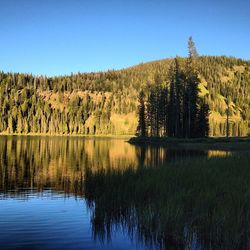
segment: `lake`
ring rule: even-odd
[[[135,206],[130,203],[124,204],[125,210],[113,204],[112,189],[116,191],[116,182],[111,181],[112,185],[109,194],[102,188],[102,179],[94,174],[107,172],[111,175],[104,178],[109,178],[115,173],[121,173],[127,169],[132,171],[171,164],[177,161],[189,161],[195,159],[201,159],[208,160],[215,157],[227,158],[232,152],[210,150],[209,151],[154,147],[139,147],[128,144],[126,138],[50,137],[36,137],[0,136],[0,143],[0,249],[157,249],[162,248],[163,244],[156,244],[151,238],[150,232],[146,231],[146,226],[141,223],[140,231],[136,225],[140,219],[136,211]],[[154,225],[153,233],[157,231],[158,225]],[[131,198],[128,197],[119,202],[125,202]],[[156,238],[161,241],[161,236],[157,234]],[[131,185],[125,181],[123,186]],[[166,243],[171,245],[171,239]],[[109,195],[108,202],[105,195]],[[96,179],[91,179],[93,174]]]

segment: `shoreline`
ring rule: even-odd
[[[136,137],[130,138],[128,142],[132,145],[144,147],[148,146],[157,147],[164,147],[194,149],[203,149],[226,150],[244,150],[250,151],[250,136],[246,137],[228,137],[230,138],[223,137],[219,137],[197,138],[192,138],[188,139],[182,138],[155,137]]]
[[[37,137],[74,137],[91,138],[112,138],[127,138],[131,139],[135,135],[127,134],[122,135],[106,134],[86,135],[78,134],[48,134],[38,133],[20,134],[14,134],[0,133],[0,137]]]

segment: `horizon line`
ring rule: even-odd
[[[182,58],[187,58],[187,56],[180,56],[177,54],[178,55],[159,59],[149,60],[151,61],[140,62],[130,66],[119,68],[113,68],[100,70],[86,71],[78,71],[62,74],[56,74],[52,75],[46,74],[37,74],[29,72],[21,72],[15,71],[17,72],[11,71],[5,71],[0,69],[0,72],[4,74],[20,74],[27,75],[31,76],[35,78],[43,77],[48,78],[57,78],[64,77],[81,74],[93,74],[104,73],[112,71],[121,71],[129,69],[135,67],[145,64],[161,61],[172,59],[177,58],[175,57]],[[239,59],[243,61],[250,61],[250,58],[245,58],[229,55],[198,55],[198,57],[224,57],[228,58]]]

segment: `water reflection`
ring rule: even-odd
[[[183,149],[181,150],[160,148],[154,147],[142,148],[129,145],[122,139],[94,139],[72,138],[58,137],[54,138],[40,137],[0,137],[0,189],[6,191],[15,189],[20,190],[23,188],[36,188],[40,190],[47,187],[52,187],[57,190],[61,190],[80,195],[84,194],[82,187],[84,180],[85,169],[90,167],[92,171],[97,171],[101,169],[119,169],[136,168],[139,166],[156,166],[164,164],[168,162],[200,156],[201,157],[221,157],[228,156],[229,152],[211,150],[207,151],[199,151]]]
[[[135,148],[136,152],[136,156],[137,160],[136,164],[139,166],[146,166],[146,167],[166,165],[166,163],[174,162],[182,160],[186,160],[196,158],[206,158],[223,157],[227,157],[233,154],[229,151],[219,150],[196,150],[184,148],[175,148],[177,147],[172,148],[156,147],[150,146],[148,147],[137,147]]]
[[[137,242],[145,242],[150,249],[172,248],[177,249],[192,248],[204,246],[201,241],[206,241],[199,227],[204,226],[202,219],[203,215],[195,217],[195,213],[192,209],[193,201],[190,197],[204,195],[204,201],[211,202],[206,204],[199,198],[200,206],[206,206],[213,202],[206,200],[206,192],[202,193],[191,192],[187,207],[177,206],[186,198],[182,193],[172,197],[172,193],[178,192],[182,182],[176,183],[171,194],[165,185],[161,186],[157,184],[167,182],[168,174],[161,170],[168,171],[167,166],[179,161],[186,162],[194,162],[218,157],[223,158],[230,156],[231,152],[210,150],[196,150],[169,148],[145,147],[137,147],[126,143],[124,139],[98,138],[38,137],[0,137],[0,200],[8,201],[13,198],[29,201],[33,199],[35,194],[39,197],[49,193],[53,197],[70,197],[74,196],[81,197],[87,202],[87,206],[91,213],[91,222],[94,238],[103,241],[111,239],[116,229],[123,231]],[[209,217],[210,210],[197,210],[204,214],[205,218]],[[153,172],[151,167],[162,166],[166,166],[159,171]],[[205,227],[209,234],[217,227]],[[205,173],[201,173],[201,180],[206,183]],[[167,179],[157,179],[162,174]],[[208,241],[207,245],[211,244],[211,234]],[[58,202],[58,206],[63,206],[62,202]],[[188,223],[194,224],[195,230]],[[243,227],[250,225],[242,223]],[[195,246],[193,242],[200,242]],[[191,181],[199,181],[199,178]],[[222,222],[219,220],[214,224]],[[45,199],[49,198],[45,195]]]
[[[99,138],[91,139],[59,137],[54,138],[48,137],[0,137],[0,191],[7,193],[11,190],[12,194],[17,195],[23,193],[25,189],[34,188],[41,192],[44,189],[53,187],[54,190],[63,191],[66,193],[83,196],[84,192],[83,186],[86,169],[91,169],[92,172],[103,169],[108,170],[116,169],[124,170],[128,168],[133,168],[155,166],[163,165],[167,163],[179,160],[195,158],[198,156],[207,158],[216,157],[224,157],[229,156],[231,152],[212,150],[205,151],[199,150],[178,149],[150,147],[136,147],[126,143],[124,139]]]

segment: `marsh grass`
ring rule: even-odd
[[[88,170],[86,174],[85,193],[87,199],[92,210],[92,222],[94,235],[102,239],[109,238],[113,229],[120,225],[127,230],[132,238],[136,237],[143,242],[150,248],[165,249],[249,249],[250,235],[250,156],[245,153],[240,153],[226,158],[214,158],[208,159],[198,158],[172,163],[167,166],[133,169],[92,172]]]

